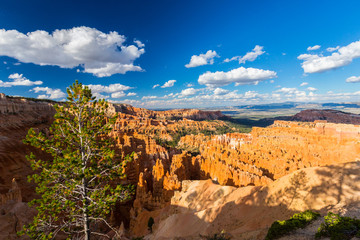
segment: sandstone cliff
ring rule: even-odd
[[[360,127],[356,125],[324,123],[320,122],[316,123],[304,123],[296,122],[276,121],[273,125],[267,128],[254,128],[250,134],[231,133],[219,136],[212,136],[210,139],[199,136],[186,136],[181,139],[178,146],[193,146],[197,148],[199,152],[198,160],[200,164],[201,179],[211,178],[223,185],[240,186],[254,185],[257,186],[266,184],[299,169],[336,163],[353,161],[357,160],[360,152]]]
[[[24,156],[32,151],[40,157],[44,157],[47,156],[40,151],[22,143],[22,139],[26,136],[27,132],[30,127],[36,128],[40,131],[46,131],[46,128],[50,125],[53,116],[55,112],[51,103],[45,102],[36,102],[24,99],[8,98],[4,94],[0,94],[0,194],[6,194],[12,187],[12,179],[16,178],[20,189],[22,190],[23,197],[25,201],[28,201],[34,197],[34,185],[27,182],[27,175],[31,174],[32,171],[28,162]]]
[[[141,234],[148,234],[146,239],[166,240],[171,239],[184,239],[191,240],[200,239],[200,235],[211,235],[224,231],[232,235],[234,239],[264,239],[268,229],[275,220],[287,219],[295,213],[309,209],[319,211],[323,216],[329,211],[339,212],[354,209],[359,210],[360,189],[357,184],[360,174],[360,166],[358,162],[332,165],[324,167],[316,167],[303,169],[281,178],[274,182],[262,187],[251,186],[238,188],[214,184],[211,180],[201,181],[183,181],[182,190],[177,192],[171,200],[171,205],[163,209],[152,212],[143,213],[135,227],[140,230],[140,225],[146,225],[148,217],[151,216],[155,218],[154,233],[150,234],[144,230]]]

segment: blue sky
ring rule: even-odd
[[[150,1],[146,0],[108,1],[42,1],[0,1],[0,92],[11,95],[61,100],[65,98],[66,88],[77,79],[92,89],[94,94],[114,102],[128,103],[135,106],[149,108],[170,108],[224,106],[292,101],[309,102],[360,102],[360,1],[233,1],[229,0],[205,1],[176,0]]]

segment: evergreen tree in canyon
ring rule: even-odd
[[[95,100],[89,88],[77,81],[67,89],[68,96],[66,104],[55,105],[56,112],[52,126],[47,134],[30,129],[24,141],[25,143],[41,149],[52,156],[51,160],[39,160],[32,153],[27,157],[36,173],[28,178],[37,184],[36,192],[40,195],[40,199],[34,199],[31,203],[39,211],[32,223],[25,227],[21,233],[25,234],[34,239],[53,239],[61,236],[70,239],[83,239],[87,240],[91,237],[105,235],[98,230],[100,226],[115,230],[106,220],[116,201],[123,201],[129,198],[132,192],[132,187],[118,184],[125,176],[124,168],[129,158],[118,161],[114,160],[114,138],[110,134],[116,117],[105,117],[108,105],[105,100]]]

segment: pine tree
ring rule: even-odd
[[[124,167],[131,158],[127,157],[120,161],[114,161],[114,140],[110,135],[116,117],[106,117],[106,112],[108,105],[105,100],[95,100],[89,88],[77,81],[67,89],[68,96],[66,104],[55,105],[56,112],[53,123],[49,130],[50,134],[36,133],[35,129],[30,129],[24,141],[25,143],[41,149],[52,156],[51,160],[39,160],[32,153],[27,157],[36,173],[28,178],[38,184],[36,191],[41,197],[33,200],[30,204],[35,206],[38,212],[32,223],[24,227],[22,234],[26,234],[34,239],[53,239],[60,234],[70,239],[81,239],[89,240],[91,236],[104,235],[93,228],[98,224],[102,224],[114,230],[116,230],[105,221],[113,205],[118,201],[123,201],[129,198],[133,190],[131,186],[125,186],[116,184],[125,177]]]

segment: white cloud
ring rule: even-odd
[[[161,88],[166,88],[173,87],[176,81],[177,80],[170,80],[166,82],[165,81],[164,85],[161,86]]]
[[[299,60],[303,60],[302,65],[301,63],[303,69],[305,73],[315,73],[322,72],[338,68],[347,65],[351,63],[353,59],[360,57],[360,41],[357,41],[343,47],[341,47],[336,51],[335,51],[329,56],[325,56],[314,54],[301,54],[298,58]]]
[[[129,96],[137,96],[137,93],[133,92],[130,92],[126,95]]]
[[[155,84],[152,88],[152,89],[156,89],[154,88],[161,86],[159,84]]]
[[[308,82],[304,82],[300,84],[300,86],[304,86],[308,85]]]
[[[294,92],[299,91],[295,88],[290,88],[284,87],[280,89],[275,91],[276,92],[285,93],[287,94],[292,93],[296,93]]]
[[[213,89],[215,90],[213,91],[215,95],[223,95],[229,92],[230,91],[225,89],[219,88],[215,88],[217,89]]]
[[[126,91],[130,89],[133,89],[133,87],[127,86],[117,83],[115,84],[111,84],[107,86],[98,84],[96,85],[91,85],[93,84],[87,85],[91,90],[94,96],[98,99],[104,99],[109,98],[109,95],[103,95],[103,93],[111,93],[111,98],[120,98],[126,96],[126,93],[123,91]]]
[[[188,88],[186,89],[181,91],[180,96],[183,97],[191,96],[196,94],[199,90],[197,89],[192,88]]]
[[[111,84],[108,86],[98,84],[96,85],[91,85],[93,84],[87,85],[90,89],[91,89],[92,93],[99,93],[103,92],[108,93],[114,93],[120,91],[125,91],[131,89],[133,89],[133,87],[126,86],[118,83],[116,84]]]
[[[120,98],[126,96],[126,94],[122,91],[118,91],[120,92],[116,92],[111,94],[111,98]]]
[[[216,51],[209,50],[205,53],[207,54],[193,55],[191,58],[190,63],[189,63],[185,65],[186,68],[190,68],[205,65],[212,64],[214,63],[214,59],[215,57],[219,57],[216,52]]]
[[[248,68],[240,67],[227,72],[220,71],[214,72],[207,72],[199,76],[198,80],[199,84],[208,86],[209,87],[218,87],[227,85],[233,83],[237,85],[243,85],[247,84],[252,85],[256,84],[260,81],[277,77],[276,72],[273,71],[254,68]]]
[[[95,98],[98,99],[106,99],[110,98],[110,95],[106,95],[99,93],[95,92],[94,94],[93,92],[93,96],[97,97]]]
[[[309,51],[317,50],[321,48],[321,46],[320,45],[316,45],[314,46],[310,46],[306,49]]]
[[[145,44],[138,40],[134,40],[134,43],[140,48],[144,48],[145,46]]]
[[[144,96],[143,95],[142,100],[152,99],[155,99],[159,97],[156,96]]]
[[[316,91],[319,90],[313,87],[308,87],[307,90],[310,91]]]
[[[195,86],[193,84],[189,83],[185,86],[189,88],[190,87]]]
[[[36,87],[29,91],[34,91],[36,93],[41,92],[45,92],[46,94],[39,95],[37,98],[42,99],[55,99],[64,98],[66,96],[64,92],[63,92],[59,89],[54,89],[47,87]]]
[[[40,85],[44,83],[41,81],[31,81],[25,77],[24,78],[23,74],[14,73],[14,74],[9,75],[8,78],[13,81],[5,82],[4,82],[0,80],[0,87],[5,87],[22,86],[27,86]]]
[[[341,47],[339,46],[335,47],[330,47],[326,49],[328,52],[333,52],[339,49]]]
[[[245,91],[244,98],[249,99],[250,98],[254,98],[258,97],[259,94],[255,91],[247,91],[246,93]]]
[[[224,60],[224,62],[228,62],[236,60],[238,60],[240,64],[245,62],[248,61],[252,62],[252,61],[256,60],[257,57],[265,53],[265,51],[263,51],[263,46],[256,45],[252,51],[247,53],[243,57],[239,56],[235,56],[230,59],[228,58]]]
[[[16,30],[10,30],[0,29],[0,55],[14,58],[25,63],[33,63],[39,65],[49,65],[58,66],[62,68],[74,68],[79,66],[83,67],[84,72],[91,73],[98,77],[110,76],[117,73],[125,74],[128,71],[142,71],[142,68],[134,65],[134,61],[146,51],[142,48],[134,45],[125,46],[126,37],[114,31],[107,34],[96,29],[82,26],[84,27],[75,27],[71,29],[66,29],[56,30],[52,33],[39,30],[25,34],[21,33]]]
[[[346,82],[351,83],[355,83],[360,82],[360,76],[352,76],[348,78],[347,77]]]

